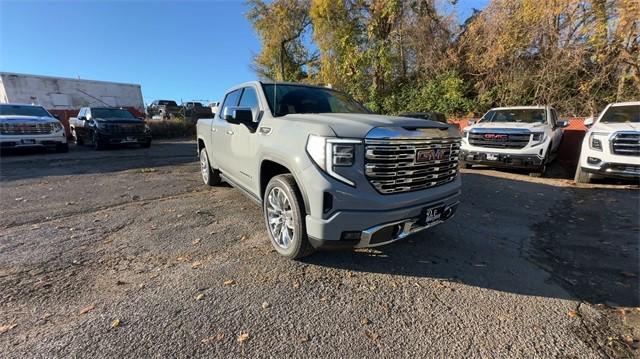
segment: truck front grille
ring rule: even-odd
[[[21,124],[7,123],[2,123],[0,126],[0,134],[5,135],[29,135],[48,134],[53,132],[54,128],[52,123],[40,123],[36,124],[30,123]]]
[[[622,132],[615,135],[612,140],[612,152],[617,155],[640,156],[640,132]]]
[[[119,135],[141,134],[144,130],[144,125],[132,124],[109,124],[105,127],[110,134]]]
[[[499,133],[483,132],[479,133],[475,132],[469,132],[469,142],[472,146],[491,148],[497,148],[520,149],[525,147],[529,143],[531,135],[530,133]]]
[[[383,194],[389,194],[415,191],[439,186],[453,181],[458,173],[458,158],[460,150],[460,138],[436,138],[432,139],[400,140],[365,140],[365,176],[377,191]]]

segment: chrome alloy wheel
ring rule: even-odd
[[[269,227],[272,236],[279,247],[286,249],[290,246],[294,237],[294,227],[293,212],[290,201],[285,192],[280,187],[274,187],[269,193],[267,199],[267,215]]]
[[[200,153],[201,174],[204,182],[207,183],[209,182],[209,174],[210,176],[209,164],[208,159],[206,154],[206,150],[202,149]]]

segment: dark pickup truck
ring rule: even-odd
[[[186,102],[182,104],[183,109],[184,117],[189,120],[196,121],[201,118],[208,118],[212,117],[212,111],[210,107],[205,107],[201,102],[189,101],[191,102]]]
[[[147,108],[147,113],[149,117],[159,116],[163,120],[172,118],[178,116],[183,116],[184,107],[177,105],[176,101],[170,100],[154,100]]]
[[[97,150],[102,150],[112,144],[138,144],[142,147],[147,148],[151,146],[151,134],[149,128],[142,119],[136,118],[126,109],[106,107],[83,107],[79,112],[78,116],[70,118],[69,123],[72,135],[75,141],[76,145],[91,144]]]

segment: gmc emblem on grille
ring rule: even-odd
[[[484,139],[493,140],[504,140],[508,139],[508,135],[506,134],[498,134],[486,133],[488,134],[484,134],[483,137]]]
[[[429,149],[427,150],[421,150],[417,151],[416,156],[416,162],[421,162],[439,160],[443,160],[445,157],[445,151],[442,149]]]

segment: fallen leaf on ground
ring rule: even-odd
[[[365,318],[362,318],[360,322],[362,325],[366,325],[370,324],[370,320],[368,318],[364,317]]]
[[[579,316],[579,313],[575,310],[569,310],[567,313],[568,316],[572,318]]]
[[[247,238],[248,237],[244,235],[240,237],[240,240],[246,240]]]
[[[196,239],[192,241],[193,246],[194,245],[198,244],[201,240],[200,238],[196,238]]]
[[[245,332],[241,332],[238,336],[237,338],[237,342],[239,343],[243,343],[249,340],[249,334]]]
[[[302,342],[302,343],[310,341],[310,336],[306,334],[300,337],[300,342]]]
[[[198,301],[203,299],[205,295],[202,293],[198,294],[195,298],[197,301],[198,299]]]
[[[267,309],[271,306],[270,305],[269,303],[265,301],[266,302],[263,302],[261,306],[262,306],[263,309]]]
[[[300,283],[298,281],[294,281],[292,284],[292,287],[296,289],[298,289],[300,287]]]
[[[79,312],[79,314],[85,314],[95,309],[95,307],[92,303],[92,305],[90,305],[81,309]]]
[[[199,268],[201,266],[201,262],[200,261],[196,261],[192,263],[191,267],[194,269]]]
[[[223,340],[225,335],[224,332],[218,332],[218,333],[212,336],[207,337],[202,339],[201,341],[202,343],[206,344],[214,342],[218,342]]]
[[[378,334],[374,332],[369,330],[365,330],[364,335],[370,339],[370,340],[375,341],[379,339],[379,334]]]
[[[4,333],[12,329],[18,325],[16,324],[9,324],[7,325],[0,325],[0,334]]]
[[[112,321],[111,326],[112,328],[116,328],[121,326],[121,321],[118,319],[116,319]]]
[[[236,285],[236,284],[235,280],[229,279],[231,280],[225,280],[223,283],[224,286],[232,286]]]

